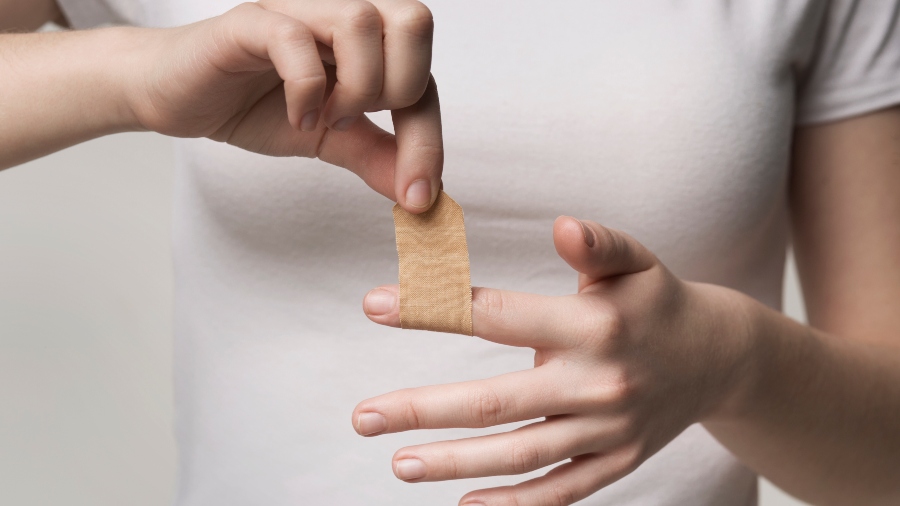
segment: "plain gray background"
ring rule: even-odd
[[[58,505],[77,506],[164,505],[171,502],[176,462],[172,430],[171,356],[172,278],[170,243],[173,158],[171,140],[155,134],[123,134],[99,139],[0,173],[0,505],[34,506]],[[786,286],[786,313],[803,321],[803,307],[793,268],[789,265]],[[762,506],[791,506],[802,505],[763,481],[760,498]]]

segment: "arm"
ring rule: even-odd
[[[797,254],[806,290],[812,326],[804,326],[732,289],[679,280],[634,238],[595,223],[560,217],[554,227],[554,242],[561,257],[580,274],[577,295],[550,297],[482,288],[473,289],[472,321],[475,335],[498,343],[535,348],[535,368],[484,380],[403,390],[361,402],[353,413],[354,428],[364,436],[419,429],[490,426],[540,418],[516,430],[476,438],[430,443],[397,450],[392,463],[396,477],[413,482],[525,473],[569,459],[542,476],[512,486],[470,492],[459,503],[469,505],[561,506],[573,503],[628,474],[694,422],[701,422],[744,463],[798,496],[813,503],[884,505],[900,502],[900,240],[900,108],[828,125],[801,129],[797,136],[792,199]],[[369,318],[384,325],[400,326],[396,286],[372,290],[363,305]]]
[[[125,52],[135,50],[134,37],[129,37],[123,29],[82,32],[30,34],[0,33],[0,85],[0,170],[4,169],[102,135],[139,128],[136,117],[130,113],[121,84],[124,80],[124,66],[107,64],[121,59]],[[51,21],[64,23],[64,18],[55,0],[0,0],[0,31],[32,31]]]
[[[55,0],[0,0],[0,31],[33,31],[48,22],[54,22],[61,25],[65,25],[65,19]]]
[[[900,108],[849,120],[801,129],[797,132],[791,196],[796,256],[801,275],[811,328],[803,327],[773,312],[757,308],[758,334],[761,346],[759,374],[735,416],[706,424],[710,431],[746,463],[788,491],[817,504],[900,504],[900,295]]]
[[[142,129],[129,105],[123,84],[127,77],[127,66],[108,62],[123,62],[128,52],[138,50],[140,29],[115,28],[89,31],[31,34],[0,34],[0,75],[6,76],[0,81],[0,157],[0,169],[7,168],[93,138],[117,132]]]
[[[438,193],[443,161],[442,138],[436,85],[430,76],[432,21],[429,9],[414,0],[347,0],[341,3],[306,0],[265,0],[242,4],[223,15],[183,27],[160,29],[121,27],[61,33],[0,34],[0,142],[0,170],[95,137],[130,130],[150,130],[178,137],[206,137],[267,155],[315,157],[353,171],[377,191],[415,213],[426,211]],[[363,113],[391,109],[397,137],[375,126]]]

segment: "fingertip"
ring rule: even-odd
[[[304,114],[301,118],[299,124],[299,130],[307,132],[311,132],[317,130],[320,114],[320,108],[317,107],[312,110]]]
[[[387,428],[387,421],[384,415],[377,412],[363,410],[359,405],[354,411],[353,417],[354,419],[354,428],[357,433],[362,436],[374,436],[383,433]]]
[[[554,222],[554,234],[565,233],[576,228],[580,230],[581,225],[579,220],[571,216],[566,215],[558,216]]]
[[[384,325],[400,327],[399,314],[399,291],[396,286],[382,286],[374,289],[367,293],[363,301],[363,309],[368,318],[374,322]]]
[[[284,87],[288,119],[292,128],[298,131],[311,132],[316,130],[320,116],[322,97],[324,93],[324,73],[320,85],[315,83],[321,80],[316,77],[301,80],[285,81]]]
[[[350,129],[359,117],[355,115],[350,116],[342,117],[333,122],[330,128],[335,131],[344,132]]]
[[[557,251],[561,256],[565,253],[571,253],[583,250],[592,247],[594,241],[594,237],[593,233],[585,223],[571,216],[560,216],[555,220],[553,229],[554,241]]]
[[[612,276],[639,272],[651,268],[657,261],[656,257],[635,239],[624,233],[589,220],[579,220],[569,217],[559,217],[554,225],[554,243],[558,253],[573,269],[594,279],[601,279]]]
[[[432,182],[427,179],[424,178],[416,180],[409,184],[405,192],[401,193],[405,197],[401,206],[410,213],[417,214],[422,213],[430,209],[437,197],[439,185]]]
[[[476,491],[465,495],[459,502],[459,506],[483,506],[486,504],[483,495]]]
[[[411,483],[420,481],[427,476],[427,466],[422,460],[415,458],[405,458],[407,459],[396,460],[392,462],[393,472],[397,478],[406,482]]]

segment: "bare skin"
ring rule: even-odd
[[[897,504],[900,498],[900,324],[900,227],[900,108],[796,130],[791,200],[795,248],[811,325],[803,326],[733,290],[679,280],[649,251],[625,233],[562,216],[552,230],[557,251],[579,276],[579,293],[562,298],[478,288],[472,293],[475,334],[498,343],[535,348],[535,368],[491,379],[397,391],[362,402],[353,413],[353,426],[363,435],[446,427],[478,427],[545,418],[518,430],[471,440],[437,442],[398,450],[392,462],[397,477],[413,482],[521,473],[570,459],[544,476],[510,487],[471,492],[460,504],[566,505],[581,499],[632,471],[692,423],[702,423],[743,462],[796,496],[816,504]],[[119,131],[150,129],[177,136],[206,136],[270,155],[315,156],[357,172],[371,187],[416,213],[428,208],[437,191],[442,163],[439,111],[434,83],[429,79],[431,14],[414,2],[330,2],[337,10],[315,10],[323,4],[272,0],[186,27],[164,30],[122,28],[66,34],[0,35],[0,75],[16,77],[0,81],[0,114],[17,119],[0,123],[0,169],[97,136]],[[36,1],[27,13],[20,3],[0,0],[0,16],[10,29],[28,30],[59,15],[51,4]],[[395,286],[370,291],[363,307],[374,322],[399,326]],[[361,114],[378,109],[393,109],[397,138],[377,129]],[[413,181],[427,180],[426,192],[406,193]],[[329,31],[335,19],[345,30]]]
[[[815,504],[897,504],[900,499],[900,380],[900,314],[896,310],[900,288],[900,107],[834,123],[797,130],[791,199],[796,249],[812,325],[806,327],[738,292],[712,285],[677,280],[643,245],[621,232],[563,216],[556,221],[553,237],[558,252],[579,275],[578,295],[551,297],[482,288],[473,289],[473,328],[477,336],[503,344],[535,348],[535,368],[486,380],[403,390],[364,401],[355,408],[352,421],[358,433],[369,436],[416,429],[489,426],[546,417],[521,429],[476,439],[440,442],[400,449],[392,461],[397,477],[412,482],[524,473],[571,458],[544,476],[509,487],[475,491],[462,498],[460,505],[570,505],[629,473],[692,423],[701,423],[744,463],[796,496]],[[370,319],[383,325],[400,326],[396,285],[370,291],[363,306]]]

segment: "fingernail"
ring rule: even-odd
[[[342,131],[348,130],[356,120],[358,116],[349,116],[340,119],[333,124],[332,127],[333,130]]]
[[[319,116],[319,107],[313,110],[306,113],[301,119],[300,126],[301,130],[310,132],[315,130],[318,124]]]
[[[595,243],[595,240],[593,232],[585,223],[579,220],[583,231],[584,240],[588,247],[593,247]]]
[[[404,459],[398,461],[395,465],[395,475],[402,480],[413,480],[422,478],[426,475],[427,469],[425,465],[421,460],[415,459]]]
[[[410,206],[418,208],[427,208],[431,203],[431,185],[429,181],[424,179],[420,179],[413,182],[408,188],[406,194],[406,203]]]
[[[466,502],[459,506],[484,506],[486,505],[482,502],[478,501],[474,502]]]
[[[396,296],[391,292],[381,289],[376,289],[369,292],[364,299],[364,307],[367,314],[375,316],[381,316],[389,313],[394,309],[396,301]]]
[[[363,436],[375,434],[386,430],[387,424],[385,417],[378,413],[373,413],[362,413],[358,416],[357,423],[357,432]]]

